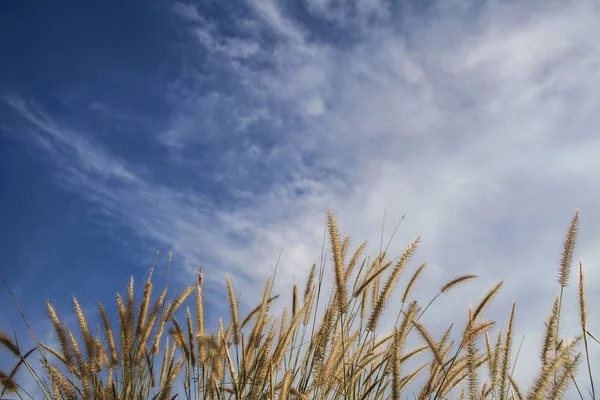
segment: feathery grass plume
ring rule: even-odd
[[[552,311],[546,323],[546,329],[544,337],[544,342],[543,347],[541,353],[541,360],[542,368],[546,368],[550,361],[551,352],[554,350],[555,343],[557,342],[556,329],[557,329],[559,308],[559,299],[557,296],[553,304]]]
[[[237,397],[239,397],[239,391],[237,379],[237,376],[233,362],[228,348],[227,341],[221,329],[221,335],[222,345],[225,351],[226,358],[228,366],[231,379],[234,387],[234,391]]]
[[[245,343],[245,336],[242,331],[241,338],[241,360],[239,364],[239,382],[240,388],[244,389],[247,376],[249,369],[245,349],[246,348]]]
[[[174,354],[174,353],[170,347],[169,338],[168,336],[165,341],[165,344],[163,352],[161,367],[159,378],[159,385],[162,387],[165,383],[167,368],[167,366],[170,360],[170,354]]]
[[[192,367],[195,367],[197,359],[196,356],[196,348],[195,341],[196,343],[191,313],[189,307],[186,307],[186,321],[188,337],[188,344],[190,351],[190,360]]]
[[[508,395],[508,384],[509,370],[511,359],[512,337],[513,333],[514,317],[516,304],[514,301],[513,303],[507,329],[506,338],[503,348],[502,361],[500,373],[500,389],[499,393],[502,400]]]
[[[230,307],[231,320],[233,325],[234,343],[236,346],[240,344],[240,332],[239,321],[238,306],[235,295],[234,290],[230,278],[226,276],[226,282],[227,284]]]
[[[86,318],[82,309],[79,303],[75,297],[73,297],[73,302],[76,315],[78,323],[84,342],[86,350],[88,362],[95,358],[95,345],[88,327]]]
[[[402,392],[406,386],[412,382],[429,364],[430,363],[424,363],[408,374],[401,378],[399,387],[399,391]]]
[[[471,327],[471,328],[476,339],[477,338],[482,335],[486,333],[495,323],[494,321],[482,321],[484,322],[477,323]],[[466,341],[462,341],[464,342],[460,344],[466,344]]]
[[[117,308],[119,316],[120,328],[120,351],[121,365],[124,369],[128,362],[127,354],[129,353],[129,340],[131,337],[131,328],[128,324],[127,314],[125,304],[120,294],[116,295]]]
[[[396,400],[400,399],[401,393],[401,363],[402,361],[401,356],[408,331],[408,329],[412,322],[417,310],[417,303],[415,301],[410,303],[400,326],[394,333],[394,342],[391,351],[392,375],[392,398]]]
[[[94,360],[95,368],[94,372],[100,372],[104,367],[104,366],[109,364],[108,356],[105,350],[102,342],[99,337],[95,337],[94,340],[96,359]]]
[[[58,316],[55,309],[53,305],[46,301],[46,305],[48,312],[49,317],[52,323],[60,345],[62,353],[67,363],[68,368],[74,371],[74,362],[73,364],[74,357],[66,332],[65,328],[62,322]]]
[[[366,289],[364,290],[363,290],[361,298],[360,311],[360,316],[361,324],[362,324],[366,317],[367,301],[367,293]]]
[[[426,263],[423,263],[415,272],[412,276],[404,292],[402,299],[402,303],[406,303],[410,295],[412,288],[416,282],[422,272],[426,266]]]
[[[203,277],[203,272],[201,268],[198,273],[198,282],[196,288],[195,308],[196,330],[196,336],[198,337],[205,334],[204,323],[204,312],[202,291]],[[204,357],[204,352],[203,348],[198,340],[197,344],[198,348],[198,364],[200,365]]]
[[[345,272],[345,280],[348,281],[355,267],[367,244],[367,241],[363,241],[359,246],[349,261]]]
[[[79,379],[80,384],[79,391],[83,393],[83,398],[91,396],[90,377],[90,371],[89,364],[85,362],[81,354],[79,347],[75,338],[71,331],[67,327],[67,332],[70,338],[74,351],[76,359],[77,365],[77,370],[74,375]]]
[[[259,350],[258,354],[251,368],[253,377],[251,381],[251,385],[249,398],[259,398],[260,394],[263,390],[267,379],[268,378],[271,361],[270,353],[273,340],[275,333],[275,328],[277,324],[275,320],[272,324],[268,334],[264,343]]]
[[[561,256],[559,271],[557,279],[560,286],[560,292],[559,296],[557,320],[555,336],[557,341],[559,336],[560,320],[564,288],[568,285],[576,241],[578,229],[580,209],[578,209],[573,217],[569,226],[565,240],[563,244],[563,250]]]
[[[281,342],[286,332],[287,322],[288,308],[289,307],[285,306],[282,312],[280,325],[279,336],[278,341]]]
[[[412,322],[413,326],[416,327],[420,335],[425,341],[429,347],[434,357],[435,362],[441,365],[444,365],[444,361],[434,340],[426,328],[420,323],[415,319]]]
[[[381,255],[378,262],[376,263],[375,270],[376,271],[375,276],[373,280],[371,295],[371,308],[374,309],[376,305],[379,298],[379,291],[381,276],[381,272],[388,269],[392,264],[393,261],[391,260],[382,265],[381,264],[385,256]]]
[[[496,383],[497,377],[493,365],[493,359],[494,357],[489,336],[489,332],[485,331],[485,341],[486,349],[485,347],[486,352],[488,368],[489,372],[490,386],[489,392],[494,393],[494,387]]]
[[[396,264],[388,278],[381,293],[380,293],[376,303],[366,327],[367,331],[374,331],[377,323],[381,316],[385,304],[388,300],[395,285],[400,275],[416,250],[420,242],[420,238],[418,237],[410,243],[405,251]]]
[[[462,283],[469,280],[477,278],[477,275],[473,274],[466,274],[468,275],[463,275],[453,279],[445,284],[440,290],[441,293],[444,293],[448,291]]]
[[[292,318],[296,315],[298,303],[298,295],[297,293],[298,289],[296,284],[293,284],[292,297]]]
[[[114,336],[114,334],[107,314],[104,308],[100,302],[98,302],[98,307],[101,318],[106,340],[108,345],[111,358],[109,364],[111,368],[116,368],[118,364],[118,358]]]
[[[258,342],[260,339],[259,337],[263,330],[265,322],[265,319],[267,315],[268,301],[271,285],[271,278],[269,277],[265,286],[263,293],[262,301],[260,306],[254,327],[251,331],[248,346],[248,351],[258,348]]]
[[[137,322],[136,327],[135,335],[138,339],[142,334],[146,321],[147,313],[150,302],[150,299],[152,291],[152,284],[151,280],[152,276],[152,268],[149,275],[149,276],[145,283],[143,295]]]
[[[354,294],[356,292],[356,288],[359,282],[360,278],[360,277],[365,276],[363,275],[369,276],[372,267],[371,260],[371,255],[367,254],[365,258],[363,258],[363,259],[355,277],[352,289],[353,296],[355,297]]]
[[[313,289],[310,293],[308,298],[304,300],[305,310],[304,318],[302,322],[304,326],[308,325],[310,321],[310,317],[312,313],[313,306],[316,293],[316,288],[313,288]]]
[[[291,382],[292,380],[292,375],[290,371],[288,370],[289,371],[285,371],[285,372],[281,387],[280,396],[279,398],[282,400],[289,400]]]
[[[489,389],[487,387],[487,382],[484,382],[484,383],[480,392],[479,397],[480,398],[485,398],[487,393],[488,393]]]
[[[470,400],[474,400],[478,398],[478,392],[477,394],[478,384],[478,376],[476,368],[476,360],[478,355],[475,334],[472,328],[468,330],[466,341],[467,339],[467,356],[466,361],[468,373],[468,392]],[[470,321],[473,321],[475,318],[474,314]]]
[[[2,393],[1,394],[3,395],[5,391],[9,393],[13,393],[17,392],[18,388],[18,385],[14,379],[9,375],[11,374],[7,374],[2,371],[0,371],[0,387]]]
[[[155,356],[159,351],[159,345],[165,325],[166,325],[167,321],[171,320],[172,316],[185,300],[193,291],[195,285],[191,285],[185,289],[177,296],[175,300],[168,304],[159,324],[152,347],[152,352]]]
[[[326,349],[331,333],[333,325],[333,317],[334,309],[330,307],[326,310],[322,321],[321,326],[313,339],[314,342],[313,363],[312,371],[315,378],[315,384],[320,385],[320,372],[323,365],[324,357]]]
[[[61,399],[72,400],[79,400],[72,385],[72,382],[67,379],[57,368],[46,362],[44,362],[43,365],[44,369],[46,370],[51,381],[57,388]]]
[[[572,262],[578,229],[580,211],[578,209],[570,223],[565,241],[564,241],[558,277],[558,282],[562,288],[567,286],[569,279]]]
[[[347,299],[344,267],[343,263],[342,250],[340,242],[340,236],[335,217],[331,211],[328,211],[327,216],[329,231],[331,245],[334,263],[334,268],[336,284],[338,307],[340,314],[344,313],[346,306]]]
[[[25,354],[21,354],[18,344],[10,338],[7,334],[0,330],[0,346],[5,348],[19,360],[11,370],[7,373],[1,370],[0,371],[0,398],[4,396],[5,393],[17,393],[19,386],[16,381],[15,378],[19,370],[26,362],[25,359],[37,348],[34,348]]]
[[[13,370],[12,372],[6,373],[0,369],[0,389],[2,389],[0,392],[0,397],[6,392],[12,393],[16,392],[19,386],[14,378],[18,369],[19,363]],[[0,331],[0,344],[11,352],[15,357],[20,358],[21,354],[17,345],[4,332]]]
[[[0,396],[4,396],[5,393],[18,393],[19,386],[16,381],[15,378],[19,368],[22,364],[22,362],[18,362],[8,374],[0,370]]]
[[[136,308],[134,286],[134,279],[131,275],[129,284],[127,290],[127,312],[128,326],[130,327],[131,343],[131,347],[133,344],[135,333],[135,312]]]
[[[585,353],[588,372],[592,393],[592,398],[595,399],[596,398],[590,359],[588,343],[587,336],[587,312],[586,307],[585,284],[584,272],[582,262],[580,259],[579,272],[579,305],[580,323],[582,331],[584,342]]]
[[[502,376],[498,376],[501,374],[501,365],[503,358],[503,350],[505,343],[503,336],[503,332],[504,331],[500,330],[497,335],[495,348],[494,351],[492,363],[492,368],[494,372],[496,379],[496,385],[494,385],[495,389],[499,387],[498,379],[502,380]]]
[[[21,353],[17,345],[7,334],[0,330],[0,345],[1,345],[11,352],[14,356],[19,357],[21,356]]]
[[[418,305],[417,301],[412,301],[409,305],[405,313],[404,312],[404,316],[395,336],[397,336],[397,345],[401,345],[399,347],[395,347],[395,351],[401,352],[403,346],[406,341],[408,335],[409,329],[412,325],[414,319],[418,310]]]
[[[181,356],[174,367],[171,362],[171,364],[169,367],[164,385],[161,388],[161,392],[158,398],[160,400],[166,400],[170,398],[170,394],[173,388],[173,385],[177,376],[178,376],[181,369],[184,364],[184,360]]]
[[[74,356],[75,360],[75,366],[77,367],[75,372],[81,380],[86,378],[87,372],[87,365],[84,361],[81,353],[79,345],[75,337],[69,328],[66,328],[67,335],[69,339]]]
[[[304,292],[304,296],[303,298],[305,303],[308,296],[309,296],[312,289],[314,277],[315,277],[316,268],[316,264],[313,264],[306,283]]]
[[[168,330],[174,340],[174,344],[176,344],[183,351],[185,356],[188,361],[191,357],[191,354],[186,338],[182,329],[178,322],[173,318],[172,321],[173,327]]]
[[[346,236],[342,242],[341,247],[341,251],[343,264],[346,258],[347,250],[349,245],[350,237],[348,236]]]
[[[486,307],[492,299],[497,293],[503,283],[501,280],[500,282],[495,285],[484,297],[482,300],[475,309],[474,313],[473,314],[473,321],[476,321],[483,312]]]
[[[579,299],[580,323],[583,331],[584,339],[585,340],[587,329],[587,312],[586,307],[585,286],[585,282],[582,262],[580,259],[579,278],[579,285],[578,289]]]
[[[492,396],[496,394],[496,389],[498,385],[498,355],[501,350],[497,350],[498,348],[498,341],[494,349],[492,349],[490,338],[488,331],[485,335],[486,343],[486,350],[488,363],[489,377],[490,384],[489,391],[492,395]],[[501,335],[503,331],[499,331],[499,335]]]
[[[512,376],[509,375],[508,377],[517,400],[524,400],[525,398],[520,388]]]
[[[446,363],[433,362],[435,363],[431,363],[429,377],[427,382],[425,386],[426,390],[422,392],[429,394],[434,390],[436,386],[441,390],[442,385],[437,383],[440,377],[441,373],[448,370]],[[449,338],[451,330],[453,326],[452,323],[445,332],[441,339],[436,344],[437,350],[440,355],[441,360],[445,360],[454,345],[452,343],[448,344],[447,342]],[[442,383],[444,382],[444,378],[442,376]],[[448,373],[446,371],[446,376]]]
[[[409,351],[400,357],[401,364],[422,353],[423,352],[428,349],[428,345],[424,345],[413,349]]]
[[[463,371],[451,380],[451,384],[446,386],[446,388],[443,392],[444,396],[448,394],[452,388],[456,388],[460,385],[467,379],[467,387],[468,385],[468,381],[469,375],[468,366],[466,361],[467,355],[465,355],[464,371]],[[474,364],[474,369],[477,373],[483,365],[487,362],[487,355],[481,354],[476,357]]]
[[[144,355],[148,347],[148,343],[152,329],[154,328],[157,320],[165,302],[167,294],[168,287],[165,287],[151,309],[148,319],[140,336],[138,341],[138,345],[134,357],[134,362],[138,362]]]
[[[332,341],[331,349],[327,358],[324,362],[320,372],[319,382],[326,382],[325,385],[331,387],[331,376],[335,376],[334,370],[337,365],[340,365],[341,361],[342,354],[344,341],[341,337],[341,335],[337,335]]]

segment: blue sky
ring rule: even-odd
[[[50,338],[43,301],[52,300],[63,315],[69,315],[73,293],[93,312],[97,299],[112,305],[115,291],[123,291],[130,274],[142,282],[159,248],[158,281],[166,277],[166,254],[173,249],[172,278],[177,286],[194,279],[200,256],[201,220],[204,227],[204,264],[213,314],[220,312],[226,272],[243,291],[243,302],[254,303],[283,248],[275,290],[284,291],[292,281],[304,278],[313,262],[319,262],[326,210],[332,209],[355,245],[368,238],[371,251],[378,248],[383,211],[387,209],[386,237],[403,214],[407,215],[391,248],[397,253],[417,234],[424,239],[413,266],[428,262],[427,275],[415,295],[426,302],[448,278],[471,272],[481,275],[479,283],[467,287],[450,299],[456,306],[434,309],[429,324],[441,331],[441,317],[464,318],[467,307],[498,279],[506,282],[489,316],[505,324],[512,300],[517,300],[518,335],[526,334],[525,356],[537,357],[538,332],[557,292],[555,277],[566,226],[578,207],[582,217],[577,257],[585,261],[591,304],[600,299],[593,289],[599,283],[600,197],[600,116],[600,17],[597,3],[591,0],[468,1],[292,0],[168,2],[131,0],[126,2],[103,1],[91,7],[81,2],[63,2],[61,8],[39,1],[3,2],[0,8],[0,157],[0,249],[3,256],[0,267],[36,327]],[[0,326],[23,330],[16,311],[9,304],[0,315]],[[576,332],[577,314],[566,315],[565,332]],[[575,288],[572,284],[566,306],[574,306]],[[531,371],[524,364],[520,377],[525,383]],[[590,318],[590,331],[600,331],[600,323]],[[10,304],[9,296],[1,290],[0,302]]]

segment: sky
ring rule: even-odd
[[[175,289],[195,280],[201,257],[208,289],[208,317],[213,325],[224,310],[226,273],[242,292],[242,304],[255,304],[281,253],[273,291],[284,294],[292,282],[303,282],[312,264],[320,262],[327,209],[335,213],[342,233],[352,236],[352,248],[367,239],[372,253],[379,249],[383,219],[385,241],[405,214],[389,250],[397,256],[416,235],[423,239],[410,268],[428,264],[414,297],[426,303],[449,278],[468,273],[479,274],[478,282],[466,285],[433,308],[426,322],[433,332],[442,333],[449,319],[464,321],[469,304],[475,304],[496,281],[505,283],[486,316],[505,327],[513,300],[517,302],[515,337],[526,335],[516,378],[526,386],[531,381],[539,351],[543,323],[559,290],[556,280],[562,245],[570,219],[579,208],[581,220],[575,259],[583,258],[590,306],[600,301],[600,248],[600,113],[600,4],[592,0],[529,0],[521,1],[259,0],[176,2],[157,0],[104,1],[94,4],[66,0],[61,8],[42,1],[1,2],[0,10],[0,142],[0,269],[39,335],[53,341],[43,302],[50,301],[69,319],[73,294],[93,316],[98,299],[114,310],[114,293],[124,291],[130,275],[140,284],[147,275],[158,249],[157,283],[167,279],[167,252],[174,252],[169,278]],[[25,333],[25,326],[4,287],[0,292],[0,328]],[[576,261],[570,287],[565,292],[564,334],[577,334]],[[590,313],[589,331],[600,332],[600,321]],[[382,327],[392,327],[395,314],[392,307]],[[600,366],[600,351],[593,349],[592,362]]]

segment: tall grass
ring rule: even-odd
[[[278,314],[272,310],[272,304],[280,295],[272,295],[272,279],[267,280],[260,303],[246,315],[241,315],[233,281],[226,279],[229,314],[218,320],[218,330],[209,333],[204,317],[203,272],[199,271],[198,280],[168,300],[168,282],[158,296],[153,296],[152,270],[144,282],[141,298],[136,297],[132,278],[123,295],[116,295],[118,325],[113,327],[104,306],[98,303],[102,329],[95,335],[91,331],[85,314],[77,299],[72,299],[78,332],[74,332],[61,320],[52,304],[45,304],[59,344],[53,348],[37,341],[35,348],[25,352],[6,333],[0,333],[0,345],[15,358],[15,367],[9,372],[0,371],[0,397],[32,398],[18,383],[15,372],[24,365],[35,378],[43,397],[47,399],[277,399],[441,399],[452,398],[485,399],[561,399],[570,385],[582,386],[575,379],[575,373],[584,355],[587,363],[591,399],[595,397],[588,339],[596,340],[588,331],[583,264],[579,271],[579,311],[582,332],[580,336],[566,340],[559,335],[563,290],[568,283],[579,218],[578,211],[568,228],[558,280],[560,291],[546,321],[538,374],[529,387],[519,387],[514,378],[513,336],[515,321],[515,303],[511,307],[508,325],[492,340],[488,332],[495,322],[483,319],[484,311],[501,289],[500,281],[483,294],[480,302],[469,308],[458,341],[450,340],[455,325],[452,320],[441,337],[433,336],[421,318],[436,300],[477,277],[472,274],[459,275],[443,285],[426,306],[410,298],[412,289],[425,272],[426,263],[416,267],[403,284],[401,304],[390,304],[391,293],[397,289],[420,243],[420,238],[414,239],[398,257],[391,259],[382,245],[379,254],[363,256],[366,241],[351,252],[348,237],[341,237],[334,214],[327,213],[328,236],[332,265],[313,265],[305,285],[291,285],[285,307]],[[381,331],[380,324],[384,309],[389,307],[398,312],[391,332]],[[27,360],[36,349],[39,353],[42,370],[35,371]],[[176,313],[193,296],[194,309],[186,308],[184,318],[176,319]],[[329,272],[335,283],[330,293],[325,293],[323,284]],[[420,341],[417,347],[407,348],[409,336]]]

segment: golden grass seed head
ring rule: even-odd
[[[501,287],[504,281],[500,281],[491,289],[487,293],[482,300],[475,309],[473,316],[473,321],[476,321],[483,312],[492,299],[497,293]]]
[[[445,284],[440,290],[441,293],[444,293],[461,284],[472,279],[478,278],[477,277],[477,275],[473,274],[466,274],[468,275],[463,275],[453,279]]]
[[[426,266],[424,262],[416,271],[412,276],[406,288],[402,298],[402,303],[406,303],[407,302],[410,295],[412,289],[414,285],[418,279],[420,275]]]
[[[327,217],[331,246],[333,255],[337,297],[339,312],[344,313],[347,300],[345,274],[343,262],[342,247],[340,241],[340,235],[335,217],[331,211],[327,212]]]
[[[353,255],[348,263],[348,265],[345,272],[345,280],[347,281],[350,277],[355,267],[367,244],[367,241],[363,241],[359,246]]]
[[[566,287],[568,284],[573,256],[575,247],[579,221],[579,209],[573,217],[569,226],[563,246],[558,277],[558,282],[562,287]]]
[[[74,368],[74,362],[73,364],[74,356],[66,331],[62,321],[60,319],[57,314],[54,306],[50,303],[46,302],[49,317],[53,325],[56,334],[60,344],[62,353],[65,359],[70,367]]]
[[[399,260],[386,281],[383,290],[379,296],[373,310],[366,329],[369,331],[374,331],[377,323],[381,316],[385,304],[388,300],[395,285],[400,275],[416,250],[420,242],[420,238],[418,237],[411,242]]]
[[[229,277],[226,277],[230,309],[230,314],[233,326],[234,342],[235,346],[240,344],[240,334],[239,319],[238,306],[234,291],[233,286]]]
[[[581,326],[584,331],[587,330],[587,312],[586,307],[585,284],[585,280],[583,267],[582,262],[580,259],[579,278],[579,288],[578,293],[580,321]]]
[[[314,277],[315,277],[316,268],[316,264],[313,264],[306,283],[304,292],[304,296],[303,298],[305,302],[308,297],[309,296],[312,289]]]
[[[12,378],[11,379],[10,373],[8,374],[0,370],[0,388],[0,392],[4,392],[5,389],[8,393],[16,393],[18,390],[19,386],[16,381]]]
[[[16,343],[4,332],[0,330],[0,345],[4,347],[10,351],[11,353],[17,357],[21,357],[21,353]]]
[[[292,317],[296,315],[297,311],[298,303],[298,288],[296,284],[293,284],[292,295]]]

